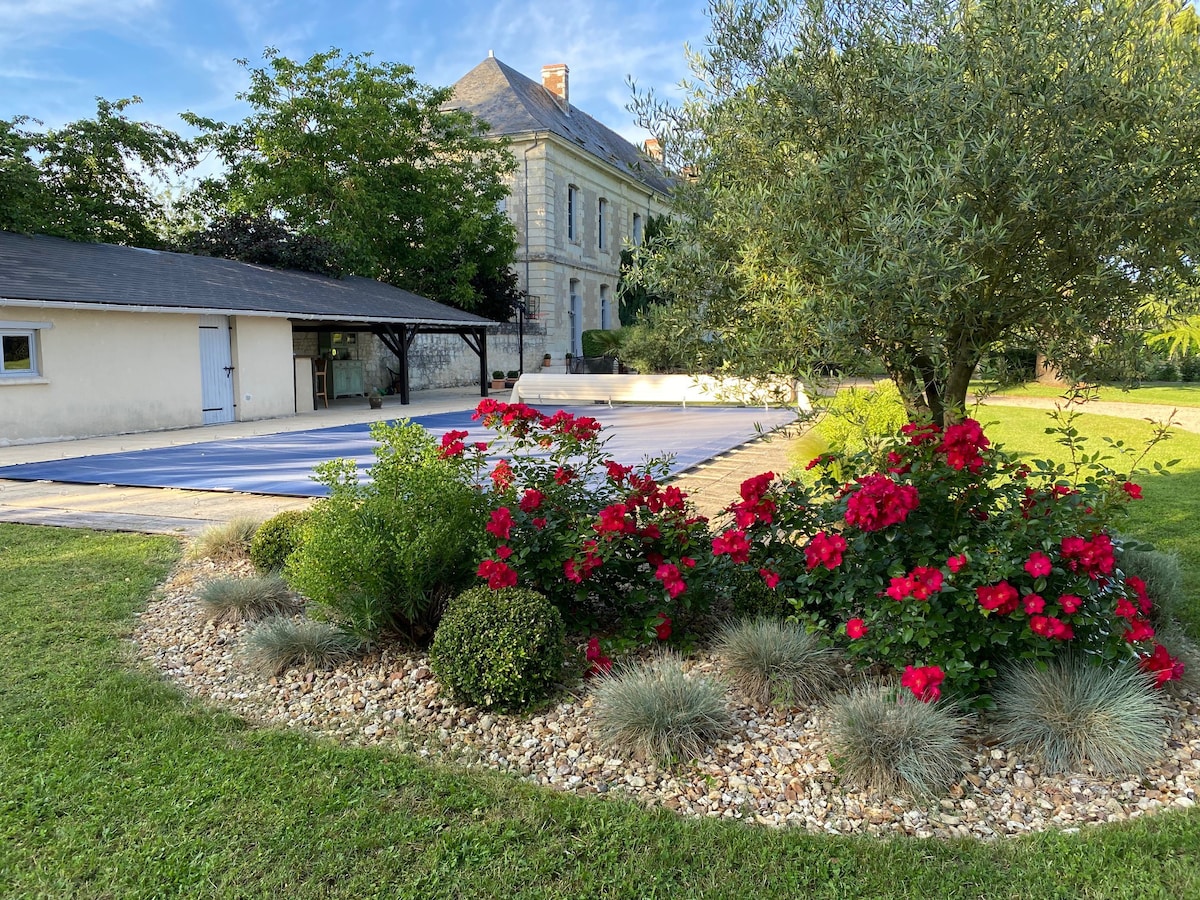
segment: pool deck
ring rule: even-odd
[[[237,492],[79,484],[45,481],[32,482],[0,479],[0,522],[193,536],[208,527],[242,517],[263,520],[283,510],[307,508],[313,499]],[[329,408],[291,417],[174,430],[0,447],[0,466],[150,449],[260,435],[266,435],[473,409],[480,399],[477,387],[416,391],[407,407],[386,397],[382,411],[368,410],[360,399],[332,401]],[[787,441],[758,439],[686,471],[675,482],[690,494],[701,513],[712,516],[737,497],[742,479],[765,470],[784,471],[787,467]]]
[[[307,508],[312,499],[246,493],[20,481],[0,479],[0,522],[170,534],[188,538],[207,527],[241,517],[263,520],[282,510]],[[471,409],[480,401],[477,387],[415,391],[408,407],[386,397],[382,412],[365,409],[361,399],[332,401],[329,408],[291,417],[176,430],[0,447],[0,466],[170,446],[256,435],[264,435]],[[789,468],[789,437],[776,436],[755,440],[686,471],[676,479],[702,514],[712,517],[736,498],[741,481],[765,471],[784,472]],[[1165,419],[1172,411],[1170,407],[1097,401],[1082,408],[1089,413],[1137,418]],[[1054,399],[995,397],[991,404],[1053,408]],[[1200,432],[1200,409],[1180,409],[1177,414],[1178,428]],[[497,399],[507,399],[507,391]]]
[[[307,508],[312,499],[230,492],[20,481],[0,479],[0,522],[172,534],[189,537],[210,526],[241,517],[263,520],[283,510]],[[480,399],[478,387],[413,391],[411,404],[400,406],[398,399],[385,398],[383,410],[370,410],[361,398],[332,401],[329,407],[295,416],[182,429],[0,447],[0,466],[157,448],[258,435],[267,435],[429,414],[473,409]]]

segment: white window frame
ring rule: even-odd
[[[40,342],[40,332],[52,328],[52,322],[25,322],[0,320],[0,383],[43,378]],[[7,337],[24,337],[28,339],[30,352],[30,369],[10,370],[5,367],[3,355],[3,339]]]
[[[597,243],[598,249],[602,250],[606,249],[606,239],[605,235],[606,221],[606,213],[608,202],[606,198],[598,198],[597,217],[598,226],[597,239]]]
[[[569,242],[580,243],[579,213],[580,199],[580,190],[577,185],[572,184],[568,186],[567,201],[567,235]]]

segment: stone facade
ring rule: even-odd
[[[453,105],[471,112],[489,123],[491,133],[509,139],[516,164],[505,209],[519,237],[515,268],[521,289],[528,294],[533,326],[542,333],[526,339],[525,368],[534,370],[544,351],[560,360],[567,352],[580,355],[583,330],[619,327],[617,295],[621,249],[641,241],[641,231],[651,215],[665,215],[671,182],[659,169],[657,147],[647,147],[649,155],[569,103],[569,67],[561,63],[544,66],[539,84],[490,56],[456,83]]]
[[[581,353],[580,337],[583,330],[619,327],[617,296],[621,249],[641,239],[641,229],[650,216],[666,213],[665,198],[555,136],[534,135],[512,141],[520,165],[512,180],[507,212],[517,228],[519,244],[515,266],[522,290],[527,291],[535,320],[545,331],[543,346],[555,356]]]
[[[518,324],[510,323],[488,333],[488,370],[541,371],[544,353],[552,355],[552,370],[563,371],[565,354],[582,355],[581,337],[584,330],[620,327],[617,293],[622,248],[639,242],[648,217],[666,214],[670,182],[656,166],[661,153],[649,141],[646,153],[569,103],[569,68],[563,63],[543,67],[540,84],[490,57],[456,83],[454,107],[466,109],[489,123],[492,135],[508,137],[517,166],[510,178],[505,211],[516,228],[518,243],[514,267],[521,290],[527,293],[529,315],[524,324],[523,359],[519,353]],[[457,335],[421,335],[413,342],[410,355],[410,384],[413,389],[474,384],[479,378],[479,359]],[[377,340],[361,334],[357,346],[368,388],[390,384],[388,369],[397,367],[396,358]],[[316,351],[306,340],[302,348],[298,339],[297,354],[308,355]]]

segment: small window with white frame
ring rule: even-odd
[[[50,323],[10,322],[0,321],[0,381],[42,376],[39,349],[39,331],[50,327]]]

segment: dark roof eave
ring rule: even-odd
[[[33,309],[65,309],[81,311],[107,311],[201,315],[218,315],[294,319],[309,321],[349,322],[365,324],[389,324],[426,325],[471,328],[499,328],[503,323],[475,316],[461,319],[433,319],[425,317],[389,317],[334,314],[326,315],[296,312],[217,307],[191,307],[94,301],[73,301],[42,298],[17,298],[0,296],[0,305]]]

